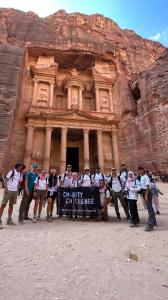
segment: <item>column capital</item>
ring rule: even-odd
[[[84,134],[88,134],[90,130],[91,129],[86,128],[83,128],[83,130]]]
[[[112,131],[115,132],[117,131],[117,125],[113,124],[112,127]]]
[[[102,129],[98,129],[97,132],[98,135],[102,135]]]
[[[29,131],[30,129],[34,130],[35,126],[31,124],[26,124],[25,126]]]
[[[68,131],[68,127],[61,127],[61,131],[63,132],[67,132]]]
[[[33,82],[36,83],[38,83],[38,79],[34,78],[33,77]]]
[[[46,131],[53,131],[53,127],[51,126],[46,126],[45,129],[46,127]]]

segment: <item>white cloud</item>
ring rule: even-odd
[[[161,36],[161,34],[159,32],[157,33],[153,36],[148,39],[151,39],[155,41],[159,41]]]
[[[157,33],[153,36],[152,36],[148,38],[155,41],[158,41],[166,45],[168,44],[168,28],[166,28],[162,31]]]

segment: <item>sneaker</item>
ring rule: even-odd
[[[16,226],[16,223],[13,222],[12,218],[8,218],[7,221],[6,225],[7,223],[7,225]]]
[[[38,221],[40,221],[41,218],[40,215],[38,215],[37,220]]]
[[[132,228],[137,227],[137,224],[131,223],[133,224],[130,224],[131,229]]]
[[[129,218],[128,223],[132,223],[132,220],[130,219]]]
[[[0,219],[0,229],[3,229],[2,219],[1,221]]]
[[[18,220],[20,221],[18,222],[20,225],[24,225],[26,223],[22,220]]]
[[[37,223],[37,219],[35,215],[33,218],[33,223]]]
[[[121,220],[120,216],[119,218],[118,216],[116,219],[117,222],[120,222]]]
[[[146,225],[144,230],[147,232],[152,231],[153,231],[153,226],[149,225]]]
[[[24,220],[28,221],[32,221],[32,218],[26,217],[24,217]]]

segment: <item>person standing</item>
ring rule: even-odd
[[[144,199],[147,206],[148,214],[148,220],[147,224],[145,228],[145,231],[152,231],[155,225],[157,225],[155,214],[152,204],[152,195],[150,181],[149,177],[145,174],[145,171],[143,167],[139,167],[138,170],[140,177],[140,182],[142,190],[142,195]]]
[[[24,190],[22,198],[19,209],[19,214],[18,221],[19,219],[19,224],[24,224],[24,220],[33,220],[27,216],[29,211],[30,205],[34,196],[34,182],[38,175],[38,164],[34,163],[32,165],[32,170],[27,172],[26,171],[25,177]]]
[[[69,187],[71,188],[75,187],[73,188],[78,187],[78,174],[75,172],[73,172],[72,175],[72,177],[69,181]]]
[[[92,176],[91,176],[89,167],[85,167],[84,172],[85,173],[81,175],[80,180],[80,186],[85,187],[91,187],[93,183],[92,182]]]
[[[7,221],[7,225],[17,225],[13,222],[12,217],[13,209],[13,205],[16,204],[18,191],[19,185],[22,180],[22,172],[25,168],[24,164],[20,163],[19,163],[15,165],[14,169],[9,171],[6,176],[4,182],[4,193],[1,206],[0,209],[0,229],[4,228],[3,227],[2,221],[1,219],[5,208],[8,202],[9,202],[8,217]]]
[[[45,203],[48,191],[48,183],[47,170],[43,169],[41,175],[38,176],[35,180],[34,185],[35,197],[34,214],[33,222],[35,223],[40,220],[43,203],[44,205]],[[38,209],[38,216],[36,219],[37,211]]]
[[[116,168],[112,168],[112,172],[109,178],[107,183],[111,190],[112,194],[112,199],[114,203],[116,215],[117,215],[117,221],[120,221],[121,219],[118,204],[118,199],[119,199],[122,206],[124,210],[126,216],[129,221],[130,217],[128,206],[128,202],[124,200],[123,191],[122,183],[119,176],[117,174]]]
[[[52,169],[50,173],[50,175],[48,179],[48,185],[47,202],[47,221],[50,222],[52,221],[52,216],[54,205],[54,203],[57,197],[57,190],[58,184],[57,171],[56,169]]]
[[[163,195],[163,194],[159,189],[156,183],[154,178],[151,176],[149,176],[150,180],[151,189],[152,195],[152,200],[153,206],[155,210],[155,213],[158,215],[160,215],[160,211],[159,198],[159,194]]]
[[[129,206],[131,218],[131,223],[130,227],[136,227],[139,223],[140,222],[137,205],[138,193],[141,189],[141,187],[140,183],[136,178],[133,172],[131,171],[128,172],[128,177],[125,185],[125,189],[128,201],[129,201]]]
[[[67,168],[64,174],[63,173],[61,177],[61,181],[60,183],[61,187],[67,187],[65,188],[69,187],[69,182],[72,177],[72,167],[69,163],[67,166]]]
[[[103,180],[105,183],[106,177],[105,176],[101,171],[99,166],[98,166],[95,171],[95,172],[92,176],[93,187],[94,186],[100,187],[99,186],[100,180]]]

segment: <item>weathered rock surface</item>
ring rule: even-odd
[[[14,160],[10,161],[10,144],[13,127],[17,115],[17,111],[21,100],[23,101],[22,85],[24,80],[26,53],[27,48],[34,52],[34,54],[48,50],[53,51],[59,50],[64,51],[66,58],[66,51],[71,51],[72,55],[65,60],[67,68],[71,66],[73,60],[77,69],[80,65],[80,56],[78,59],[78,53],[84,53],[86,65],[91,56],[87,56],[88,53],[96,57],[102,58],[115,64],[117,72],[117,78],[114,86],[115,104],[115,112],[120,122],[119,129],[120,155],[122,160],[126,161],[129,167],[134,168],[140,163],[146,167],[168,170],[167,160],[168,161],[166,136],[168,127],[167,120],[167,100],[168,98],[166,85],[168,81],[167,68],[167,52],[160,56],[165,49],[161,44],[143,39],[134,32],[129,30],[121,30],[119,26],[113,21],[100,15],[93,15],[89,16],[78,13],[68,14],[62,10],[46,18],[40,18],[35,14],[31,12],[26,13],[12,9],[2,9],[0,11],[0,63],[1,67],[0,80],[0,167],[7,168]],[[15,156],[15,160],[19,160],[23,159],[23,151]],[[13,150],[15,147],[14,142],[12,142]],[[64,56],[60,56],[60,64],[63,57]]]

